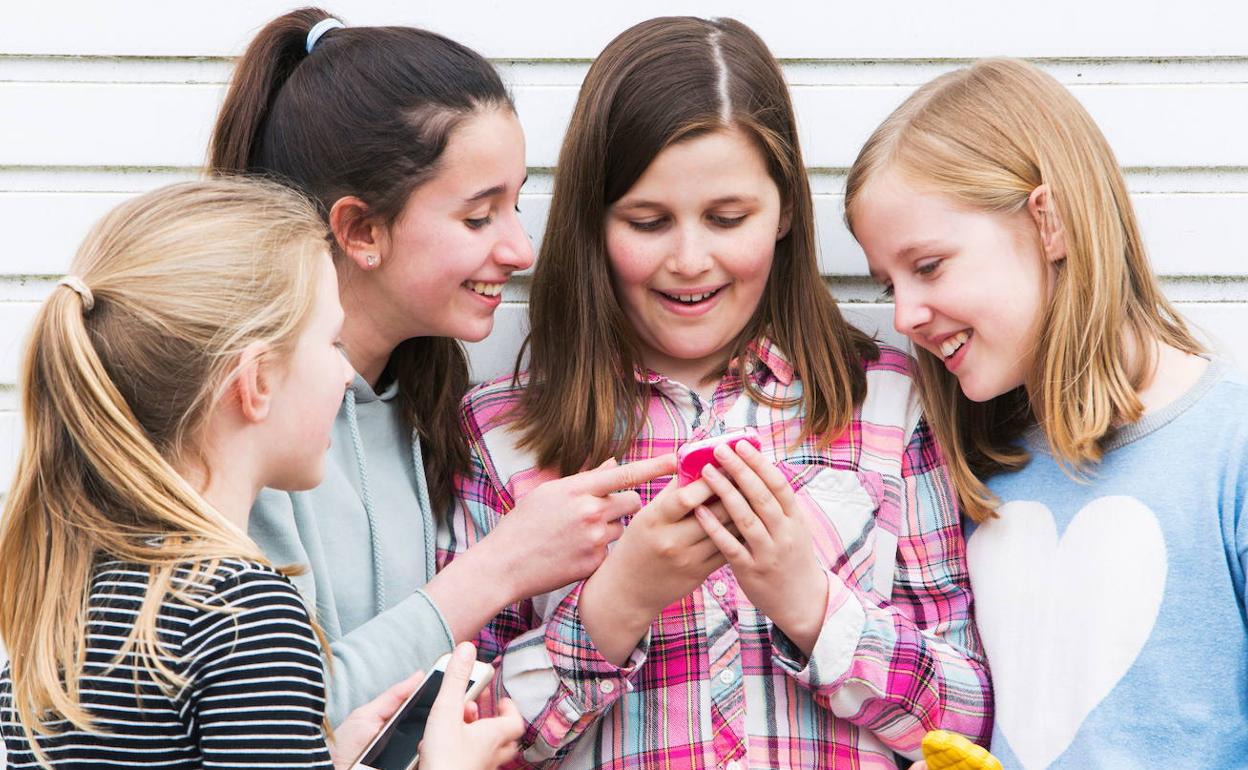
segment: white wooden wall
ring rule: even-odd
[[[529,184],[521,206],[531,235],[540,239],[560,140],[588,63],[610,38],[637,20],[669,13],[734,16],[755,27],[781,60],[795,96],[817,206],[824,273],[853,320],[890,337],[889,308],[866,279],[860,252],[841,224],[840,203],[845,171],[871,129],[916,86],[977,56],[1010,55],[1032,58],[1072,88],[1103,128],[1127,172],[1156,270],[1183,311],[1227,352],[1248,364],[1248,342],[1240,332],[1248,318],[1248,247],[1239,227],[1248,222],[1248,5],[1238,1],[1176,3],[1171,0],[1052,0],[1039,4],[1005,0],[894,0],[888,3],[796,2],[743,0],[608,3],[550,0],[429,3],[416,0],[325,0],[350,24],[408,24],[429,27],[468,44],[496,61],[512,87],[528,139]],[[19,433],[14,383],[25,331],[39,302],[63,272],[91,222],[126,196],[196,175],[234,57],[264,21],[296,5],[288,0],[216,0],[210,2],[47,0],[41,3],[6,2],[0,25],[0,275],[0,489],[7,487]],[[526,280],[510,285],[492,337],[472,350],[479,378],[506,369],[522,336]]]

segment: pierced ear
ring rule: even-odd
[[[1041,184],[1034,189],[1028,198],[1027,207],[1040,234],[1046,259],[1054,263],[1064,260],[1067,255],[1063,225],[1048,184]]]
[[[372,215],[367,204],[355,196],[346,196],[335,201],[329,213],[329,224],[339,248],[344,255],[361,270],[373,270],[380,264],[382,251],[385,245],[386,229],[376,216]]]
[[[791,207],[786,205],[782,209],[781,216],[779,221],[777,230],[776,241],[782,240],[789,234],[792,223],[792,212]]]
[[[268,347],[260,343],[252,343],[241,352],[232,388],[239,404],[240,415],[245,422],[260,423],[266,419],[271,410],[274,381],[272,368],[266,358]]]

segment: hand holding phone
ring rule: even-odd
[[[361,770],[415,770],[418,764],[421,743],[425,736],[426,724],[436,704],[449,697],[454,701],[456,719],[462,726],[465,703],[476,699],[485,688],[493,675],[493,666],[475,660],[475,648],[470,644],[463,644],[456,648],[454,660],[451,654],[444,655],[436,661],[419,688],[403,702],[364,750],[352,767]],[[448,670],[454,665],[454,677],[443,686]]]
[[[708,464],[719,468],[719,463],[714,456],[714,449],[723,443],[734,449],[739,442],[746,441],[761,452],[761,441],[755,428],[745,428],[740,430],[729,431],[721,435],[686,443],[679,450],[677,456],[677,472],[679,485],[684,486],[701,478],[702,470]]]

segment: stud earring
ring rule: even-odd
[[[379,261],[379,257],[375,254],[371,254],[366,257],[366,262],[367,266],[371,268],[377,266]]]

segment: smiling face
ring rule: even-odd
[[[492,329],[494,312],[500,303],[503,285],[514,271],[528,268],[533,262],[532,246],[519,220],[517,203],[526,175],[524,135],[512,109],[503,106],[476,113],[455,130],[439,162],[439,172],[411,194],[398,218],[384,233],[380,243],[380,264],[377,273],[385,294],[368,311],[397,341],[418,336],[444,336],[474,342],[485,338]]]
[[[725,365],[732,343],[754,314],[766,285],[781,227],[782,207],[779,191],[769,174],[763,157],[753,142],[737,129],[721,130],[674,144],[660,152],[633,186],[607,211],[605,238],[615,291],[624,313],[641,341],[643,363],[651,370],[694,387]]]
[[[1034,217],[1025,209],[1011,214],[982,212],[965,207],[946,196],[916,188],[892,169],[882,169],[867,183],[853,203],[853,232],[866,254],[872,277],[890,289],[895,304],[894,325],[897,331],[940,359],[957,378],[965,397],[978,402],[988,401],[1023,384],[1033,362],[1038,325],[1052,282],[1052,264],[1045,258]]]

